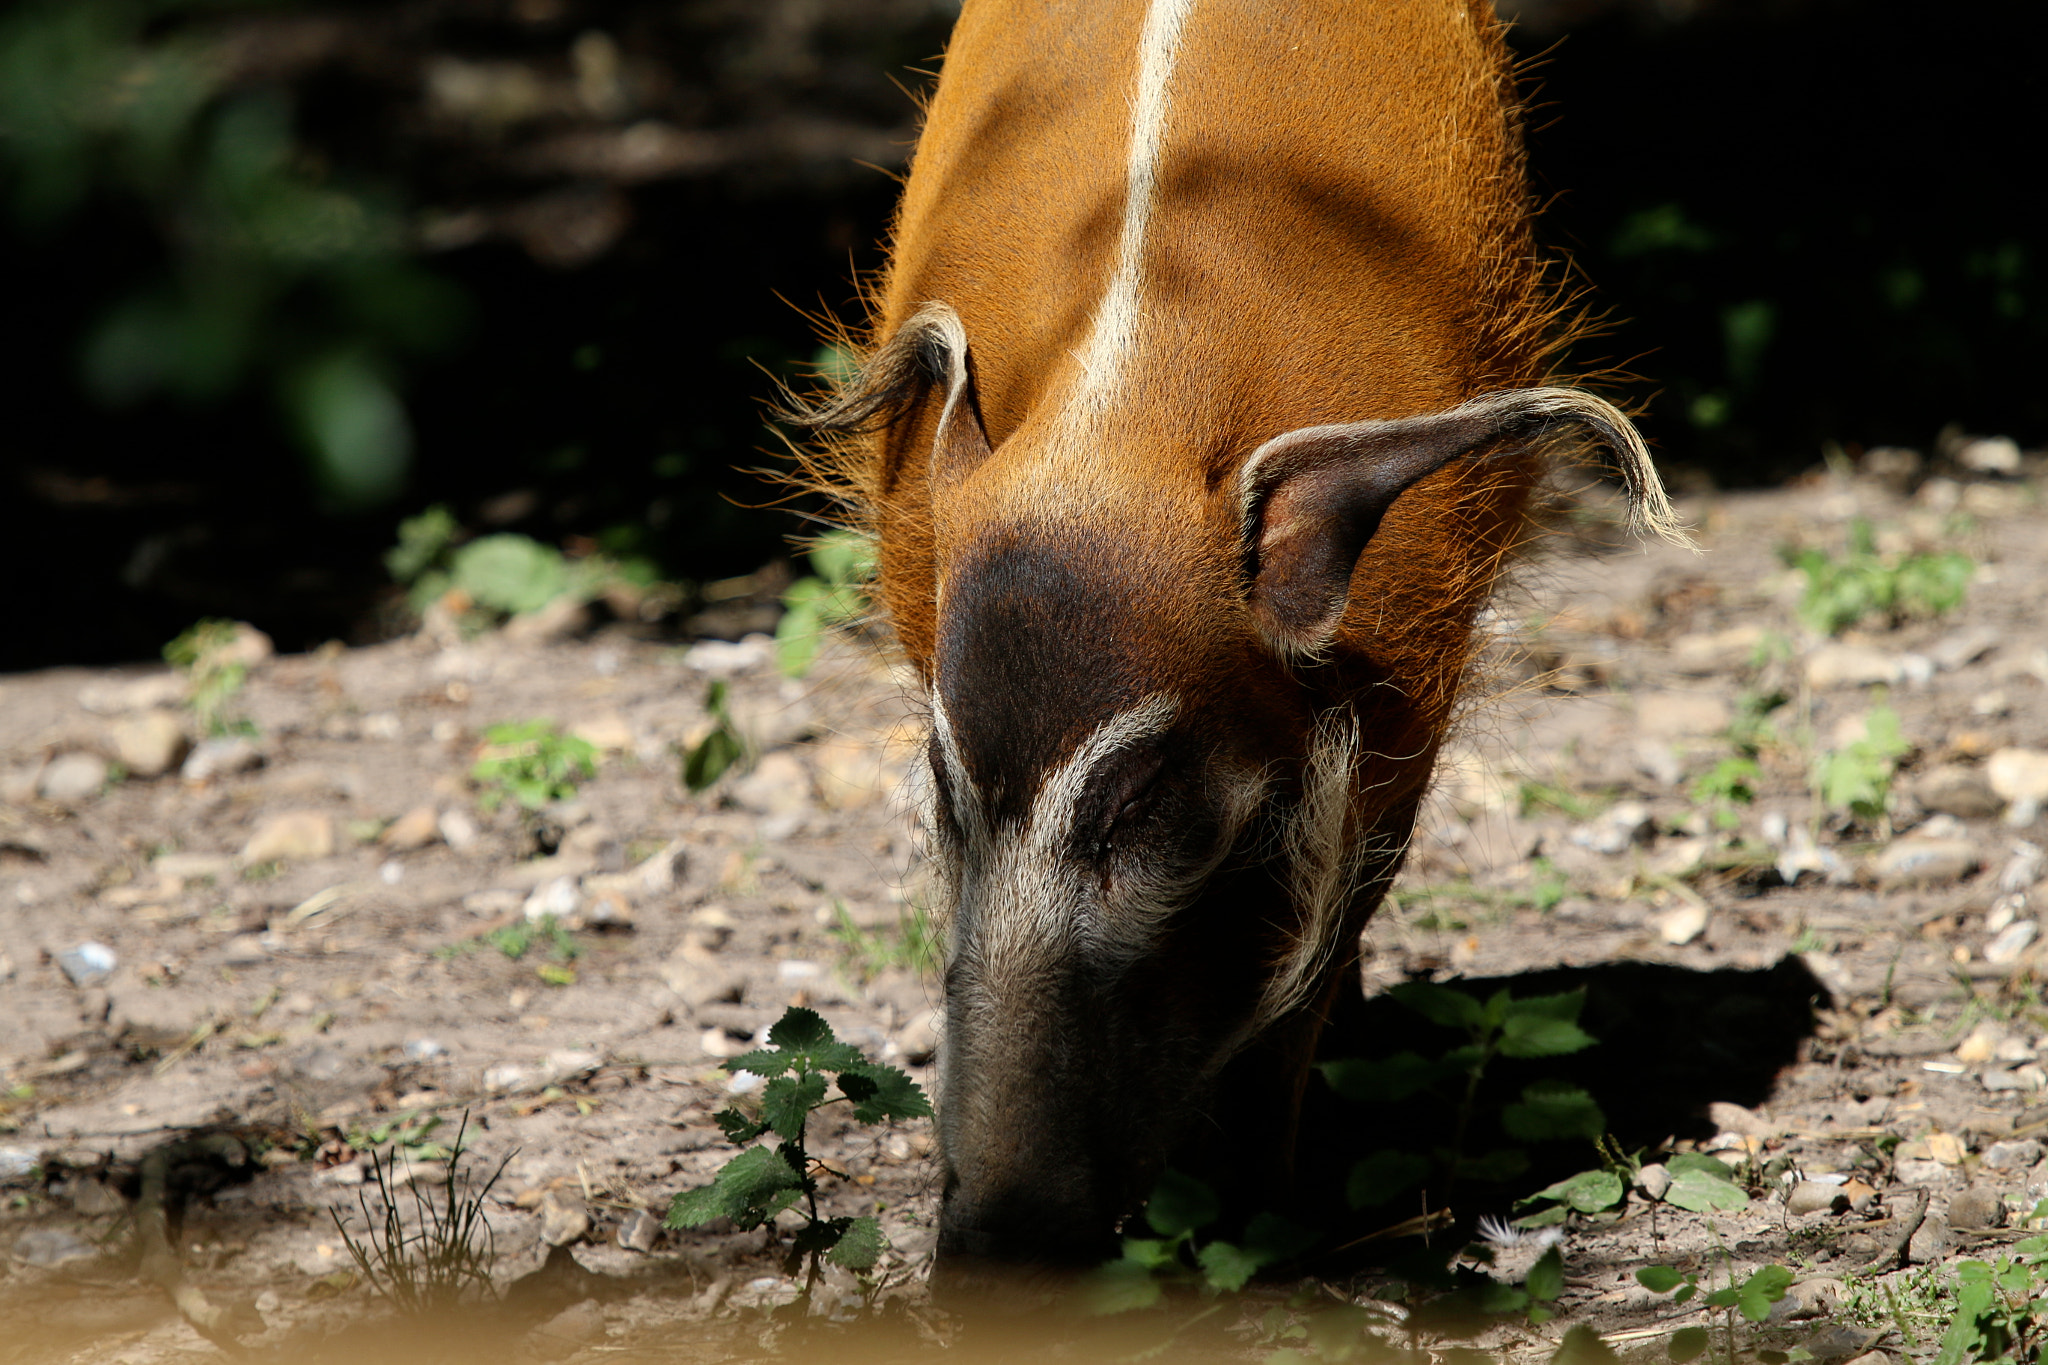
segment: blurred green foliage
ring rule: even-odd
[[[644,593],[660,586],[655,566],[643,557],[596,553],[575,559],[519,533],[496,533],[464,542],[462,529],[446,506],[436,505],[400,523],[398,544],[385,553],[385,564],[395,581],[408,586],[408,604],[417,615],[452,590],[459,590],[487,619],[478,624],[492,624],[504,616],[535,612],[566,596],[588,602],[620,584]]]
[[[145,223],[160,252],[154,260],[111,265],[110,300],[88,331],[78,360],[82,385],[100,404],[119,408],[158,398],[212,406],[253,387],[275,400],[281,429],[300,447],[325,501],[339,511],[374,506],[404,489],[414,440],[401,392],[406,366],[451,344],[467,310],[461,291],[408,258],[408,232],[397,206],[368,187],[340,183],[319,155],[296,139],[291,102],[282,91],[244,86],[204,25],[223,11],[257,6],[196,0],[27,0],[0,20],[0,199],[29,240],[51,240],[88,212],[112,212]]]

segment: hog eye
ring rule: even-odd
[[[1097,857],[1106,857],[1113,852],[1118,835],[1126,835],[1142,820],[1153,804],[1165,766],[1165,753],[1150,747],[1128,751],[1114,759],[1101,779],[1094,851]]]

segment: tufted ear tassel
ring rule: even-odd
[[[823,401],[812,405],[789,403],[775,413],[778,418],[821,435],[851,435],[887,427],[911,410],[938,386],[945,395],[930,466],[935,482],[955,479],[977,465],[990,449],[980,414],[964,324],[951,306],[935,301],[923,304],[888,341],[868,356],[856,374]]]
[[[1346,606],[1353,569],[1393,502],[1420,479],[1460,459],[1524,451],[1574,425],[1587,430],[1611,451],[1630,498],[1632,524],[1639,532],[1690,545],[1670,506],[1642,438],[1627,417],[1603,398],[1562,387],[1488,393],[1439,414],[1299,429],[1268,440],[1248,457],[1238,480],[1250,608],[1261,631],[1278,652],[1289,658],[1313,657],[1326,647]]]

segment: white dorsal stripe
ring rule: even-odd
[[[1179,53],[1183,26],[1195,0],[1150,0],[1142,33],[1138,82],[1133,98],[1132,130],[1127,163],[1127,189],[1114,272],[1096,312],[1090,334],[1078,357],[1082,372],[1074,406],[1096,413],[1108,409],[1118,389],[1123,361],[1135,346],[1142,317],[1142,265],[1169,105],[1169,89]]]

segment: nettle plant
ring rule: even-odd
[[[1479,1109],[1479,1086],[1488,1067],[1497,1057],[1528,1058],[1570,1055],[1597,1042],[1577,1022],[1585,1001],[1584,989],[1555,995],[1517,999],[1504,989],[1483,1002],[1464,992],[1426,982],[1409,982],[1389,990],[1388,997],[1438,1026],[1465,1034],[1465,1040],[1433,1058],[1406,1050],[1384,1059],[1346,1059],[1322,1064],[1319,1069],[1339,1096],[1359,1104],[1398,1105],[1425,1091],[1456,1099],[1456,1129],[1450,1145],[1427,1154],[1397,1149],[1373,1150],[1352,1167],[1346,1194],[1355,1210],[1384,1204],[1441,1169],[1445,1199],[1458,1180],[1509,1181],[1527,1169],[1530,1160],[1521,1146],[1498,1147],[1476,1156],[1468,1151]],[[1537,1080],[1523,1088],[1519,1101],[1503,1106],[1498,1119],[1507,1136],[1519,1143],[1577,1138],[1598,1141],[1605,1129],[1605,1115],[1584,1088],[1558,1081]]]
[[[680,1193],[674,1198],[665,1223],[673,1229],[697,1228],[724,1217],[743,1231],[770,1224],[780,1215],[793,1212],[802,1220],[786,1249],[785,1274],[805,1273],[804,1292],[808,1294],[827,1263],[855,1272],[871,1271],[888,1243],[875,1216],[822,1217],[818,1205],[821,1175],[847,1178],[807,1152],[806,1125],[816,1111],[833,1104],[849,1104],[854,1120],[867,1125],[931,1116],[932,1109],[921,1088],[903,1070],[868,1061],[856,1047],[838,1040],[827,1022],[813,1010],[791,1006],[768,1033],[769,1046],[726,1060],[722,1069],[764,1077],[757,1116],[729,1107],[714,1116],[727,1139],[744,1150],[723,1165],[711,1184]],[[771,1134],[779,1140],[772,1146],[754,1143]]]

